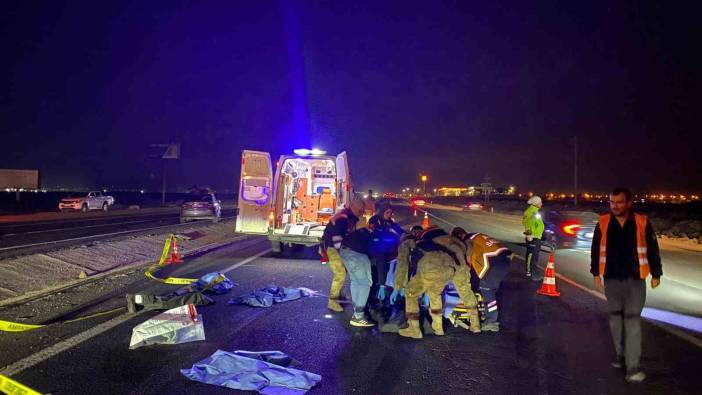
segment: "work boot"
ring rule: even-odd
[[[499,322],[485,322],[482,326],[482,331],[497,332],[499,332],[500,329]]]
[[[472,333],[480,333],[481,329],[479,313],[476,308],[472,308],[472,309],[469,308],[467,312],[468,317],[470,326],[469,329]]]
[[[398,331],[399,336],[408,337],[416,339],[422,339],[423,337],[421,330],[420,332],[419,321],[417,320],[408,320],[409,327],[402,329]]]
[[[432,322],[432,329],[435,335],[439,336],[443,336],[445,334],[443,328],[443,316],[440,314],[431,314]]]
[[[328,302],[327,308],[335,312],[343,312],[343,308],[339,303],[337,300],[333,299],[330,298]]]

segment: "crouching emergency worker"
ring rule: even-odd
[[[406,287],[410,278],[415,276],[419,259],[421,259],[421,253],[417,249],[416,243],[423,232],[423,227],[416,225],[411,228],[409,233],[406,233],[401,236],[400,244],[398,248],[398,256],[394,276],[393,290],[390,296],[390,302],[394,305],[397,301],[398,296],[404,297]],[[403,262],[407,264],[399,264]]]
[[[466,244],[468,258],[474,274],[479,280],[479,285],[486,307],[486,320],[481,327],[483,331],[499,332],[499,318],[497,296],[501,283],[510,270],[511,258],[511,251],[496,240],[488,235],[477,233],[468,233],[463,229],[458,227],[453,229],[451,234]]]
[[[338,312],[342,312],[343,308],[339,303],[340,293],[346,278],[346,270],[340,252],[343,240],[355,231],[360,217],[364,211],[364,202],[359,200],[353,200],[349,207],[342,210],[337,213],[331,218],[324,231],[321,246],[327,253],[329,260],[329,265],[333,276],[329,295],[328,308],[333,311]]]
[[[472,332],[480,332],[480,325],[476,299],[470,284],[470,270],[467,264],[465,243],[452,237],[439,228],[430,228],[423,232],[416,245],[423,254],[418,263],[417,274],[409,280],[405,290],[406,298],[406,314],[409,327],[398,332],[401,336],[421,339],[422,335],[419,325],[419,313],[418,298],[425,293],[429,296],[430,314],[432,321],[432,329],[436,335],[443,335],[443,315],[442,292],[448,281],[452,281],[467,308]],[[402,263],[398,257],[398,267],[409,265],[408,259],[403,256]]]

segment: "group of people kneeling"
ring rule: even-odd
[[[434,335],[443,335],[443,308],[442,293],[449,281],[453,283],[467,311],[470,331],[475,333],[483,331],[499,331],[498,310],[496,294],[502,280],[510,270],[511,252],[499,242],[488,235],[467,232],[458,226],[449,233],[437,227],[423,228],[416,225],[406,232],[392,220],[393,209],[388,203],[376,205],[376,213],[366,223],[361,219],[364,212],[364,203],[357,199],[347,208],[334,215],[326,227],[321,247],[328,260],[333,276],[329,297],[328,308],[336,312],[343,312],[341,291],[348,273],[350,280],[351,299],[354,309],[350,325],[360,327],[371,327],[375,325],[366,315],[367,309],[397,303],[399,297],[404,297],[408,327],[399,330],[400,335],[413,338],[422,338],[419,320],[420,316],[419,299],[427,297]],[[486,321],[481,324],[475,292],[479,289],[486,307]],[[390,263],[397,256],[392,291],[388,292],[386,284]]]

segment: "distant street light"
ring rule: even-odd
[[[423,193],[426,197],[427,191],[426,186],[428,177],[425,175],[421,175],[421,180],[423,184]]]

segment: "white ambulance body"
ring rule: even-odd
[[[238,191],[238,212],[235,231],[241,233],[267,235],[271,241],[274,252],[280,252],[283,245],[297,244],[311,246],[318,244],[328,221],[337,211],[347,206],[353,196],[348,167],[347,154],[343,152],[337,156],[328,156],[317,150],[296,150],[296,155],[284,155],[278,160],[274,175],[270,154],[266,152],[244,150],[242,156],[240,181]]]

